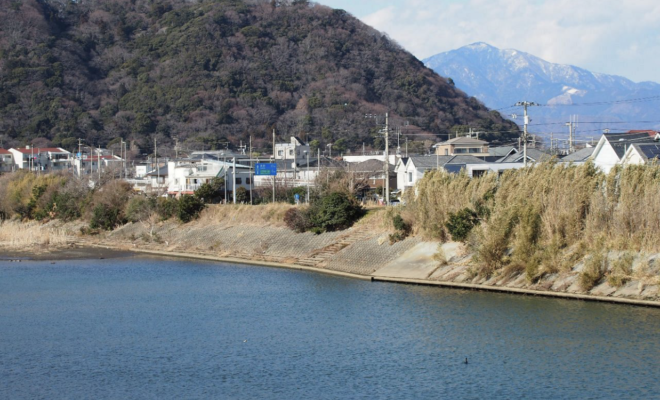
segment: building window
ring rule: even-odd
[[[469,151],[469,153],[480,153],[480,149],[478,148],[470,148]]]
[[[409,182],[413,182],[413,176],[412,172],[409,172],[408,174]]]
[[[289,155],[291,155],[291,157],[294,153],[294,151],[293,150],[289,150]]]
[[[251,178],[247,177],[246,180],[246,184],[251,184]]]
[[[444,151],[445,154],[443,155],[449,155],[449,151],[450,150],[446,149]]]
[[[282,156],[283,155],[283,151],[282,150],[278,150],[277,153],[278,156]]]
[[[238,177],[236,179],[236,184],[242,184],[242,178]]]

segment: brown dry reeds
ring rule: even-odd
[[[209,205],[201,214],[199,219],[200,223],[219,223],[231,225],[251,225],[262,226],[266,224],[270,226],[285,227],[284,218],[286,211],[294,206],[287,203],[267,203],[269,204],[255,205],[237,204]]]
[[[427,237],[445,240],[449,237],[445,227],[449,214],[468,206],[480,214],[481,224],[473,230],[470,241],[483,268],[482,274],[487,276],[505,267],[526,271],[530,281],[565,267],[561,259],[569,257],[574,261],[583,257],[586,252],[613,250],[655,252],[660,252],[660,166],[653,164],[614,169],[607,175],[601,173],[590,163],[581,166],[563,165],[551,161],[524,169],[507,171],[501,175],[491,174],[478,178],[470,178],[464,174],[454,175],[437,171],[428,172],[407,200],[415,221],[420,221],[416,227]]]
[[[66,245],[70,238],[63,229],[45,228],[42,224],[35,222],[24,223],[16,221],[5,221],[0,224],[0,246],[13,249],[24,249],[32,246],[55,245]]]

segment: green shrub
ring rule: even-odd
[[[202,200],[195,196],[188,195],[183,195],[179,200],[178,204],[179,206],[177,215],[180,220],[185,223],[189,222],[197,218],[202,210],[204,209],[205,205]]]
[[[175,198],[169,198],[159,197],[156,202],[156,211],[159,216],[162,220],[166,220],[174,217],[178,215],[179,205],[179,200]]]
[[[128,202],[126,208],[126,219],[132,222],[137,222],[147,220],[155,210],[156,206],[156,202],[155,198],[138,195],[131,198]]]
[[[449,213],[448,219],[445,225],[452,238],[452,240],[460,242],[465,242],[470,232],[479,222],[479,220],[476,212],[469,208],[464,208],[455,213]]]
[[[334,192],[322,198],[311,206],[310,217],[313,227],[319,228],[323,231],[334,231],[348,228],[362,216],[364,211],[358,202],[351,196],[342,192]]]
[[[391,244],[404,240],[410,233],[411,229],[411,225],[406,222],[401,216],[402,215],[397,214],[392,218],[392,222],[394,227],[397,231],[394,233],[389,235],[389,240]]]
[[[195,191],[194,196],[197,197],[205,203],[208,204],[213,204],[218,203],[224,199],[224,178],[216,177],[207,182],[203,184]]]
[[[120,216],[120,211],[117,209],[109,206],[105,204],[98,204],[93,210],[92,217],[90,221],[90,228],[94,230],[95,229],[111,230],[122,223]]]

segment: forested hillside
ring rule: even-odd
[[[186,148],[224,148],[228,141],[231,148],[252,136],[255,148],[269,149],[273,127],[282,139],[294,134],[321,146],[334,142],[334,150],[366,147],[383,148],[375,121],[364,118],[365,114],[381,114],[390,111],[392,126],[403,126],[415,141],[446,139],[447,134],[468,126],[488,131],[487,138],[504,140],[517,135],[517,128],[428,69],[390,39],[345,12],[302,1],[256,1],[222,0],[195,1],[173,0],[0,0],[0,137],[4,146],[49,143],[73,150],[79,137],[89,144],[106,146],[121,137],[145,148],[156,138],[161,145],[171,145],[176,137]]]

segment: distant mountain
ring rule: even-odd
[[[333,142],[333,150],[368,147],[379,150],[384,144],[375,120],[365,118],[365,114],[390,114],[391,127],[407,125],[418,145],[431,142],[458,125],[488,130],[494,140],[517,135],[517,127],[448,83],[384,35],[345,12],[302,0],[114,0],[92,1],[35,0],[0,0],[0,140],[7,146],[50,143],[73,150],[81,137],[87,145],[108,146],[124,138],[144,149],[151,149],[155,137],[160,147],[171,147],[177,139],[183,148],[206,149],[244,144],[251,138],[257,151],[270,151],[273,128],[283,141],[294,134],[323,148]]]
[[[653,101],[645,101],[612,103],[619,101],[660,96],[660,84],[649,82],[636,83],[623,77],[591,72],[575,66],[550,63],[530,54],[512,49],[499,49],[484,43],[475,43],[452,51],[444,52],[423,60],[425,65],[441,75],[452,79],[457,87],[480,100],[492,109],[502,109],[502,114],[520,113],[513,108],[506,109],[520,100],[532,101],[551,106],[529,109],[533,121],[530,130],[540,132],[563,132],[568,129],[562,123],[568,122],[571,115],[578,115],[581,124],[579,130],[583,136],[598,135],[601,129],[608,128],[614,131],[631,129],[660,128],[660,98]],[[585,103],[608,103],[597,105],[579,105]],[[644,123],[638,121],[655,121],[655,123]],[[601,122],[596,124],[586,124],[592,121]],[[623,121],[633,121],[633,123],[618,123]]]

